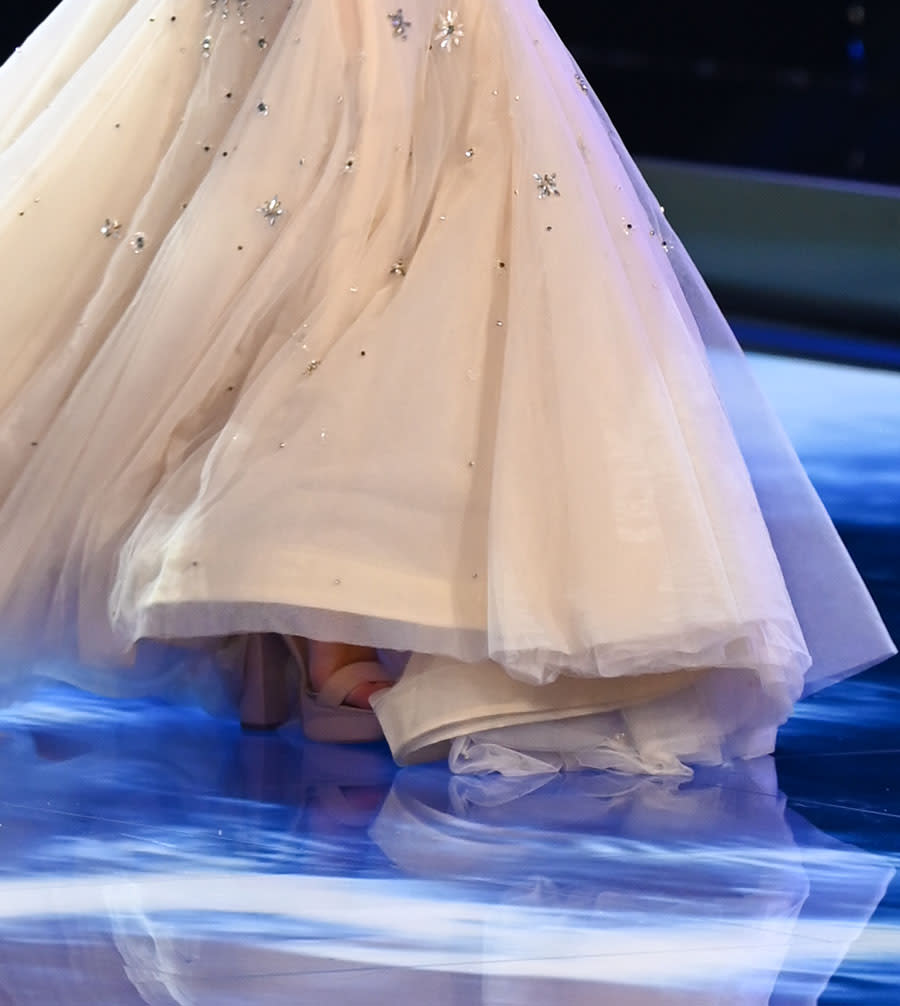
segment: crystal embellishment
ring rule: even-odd
[[[459,46],[464,35],[463,26],[458,20],[458,12],[447,9],[446,13],[439,15],[438,31],[434,39],[446,53],[451,51],[453,47]]]
[[[138,231],[132,238],[130,245],[135,254],[139,254],[146,248],[146,237],[144,233]]]
[[[387,15],[392,27],[394,37],[403,39],[405,42],[408,38],[408,30],[411,26],[411,21],[405,20],[403,9],[399,8],[396,12]]]
[[[201,42],[201,50],[204,58],[209,58],[212,50],[213,42],[212,37],[207,35]]]
[[[559,196],[560,192],[557,183],[557,173],[546,174],[536,173],[533,176],[537,184],[538,195],[541,199],[553,196]]]
[[[406,264],[401,258],[393,263],[390,271],[391,275],[406,276]]]
[[[210,13],[215,13],[216,10],[220,10],[222,19],[227,20],[231,12],[230,4],[232,0],[210,0]],[[245,23],[245,14],[250,0],[235,0],[235,4],[241,25]]]
[[[100,229],[101,235],[106,238],[116,238],[120,237],[121,225],[116,219],[107,218],[104,222]]]
[[[283,205],[277,194],[257,208],[257,212],[261,213],[266,221],[272,226],[276,224],[278,220],[284,213]]]

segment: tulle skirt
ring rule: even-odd
[[[540,771],[581,764],[657,771],[766,753],[797,697],[895,652],[869,597],[788,442],[758,392],[732,334],[584,78],[534,0],[461,0],[452,11],[432,0],[410,0],[393,15],[360,0],[216,0],[66,0],[0,72],[0,415],[0,633],[8,682],[48,658],[117,669],[107,679],[158,680],[159,662],[132,659],[139,640],[196,640],[210,653],[234,636],[267,630],[414,653],[399,682],[376,706],[399,760],[447,753],[457,771]]]

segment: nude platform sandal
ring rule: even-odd
[[[358,743],[379,740],[384,736],[373,710],[346,705],[345,700],[358,685],[365,683],[394,684],[394,679],[378,661],[358,661],[337,669],[328,679],[319,693],[314,692],[311,686],[304,649],[296,638],[263,633],[255,633],[247,636],[244,663],[243,689],[240,701],[240,719],[242,727],[251,730],[275,730],[292,718],[290,676],[299,678],[300,711],[304,734],[310,740],[329,743]]]
[[[308,740],[330,743],[357,743],[381,740],[384,734],[372,709],[358,708],[345,704],[345,700],[356,687],[365,683],[382,683],[388,686],[395,681],[378,661],[357,661],[337,669],[327,680],[317,693],[311,687],[306,659],[301,646],[295,637],[284,637],[284,641],[300,674],[300,710],[304,734]]]

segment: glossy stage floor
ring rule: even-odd
[[[293,724],[269,736],[242,734],[234,721],[155,702],[110,703],[50,684],[0,713],[0,1003],[27,1006],[202,1004],[428,1004],[432,1006],[542,1004],[798,1006],[900,1003],[900,743],[900,670],[895,661],[805,702],[782,732],[777,757],[672,781],[588,773],[548,779],[451,778],[441,766],[398,770],[380,745],[343,749],[305,743]],[[900,624],[900,373],[759,355],[754,364],[897,636]]]

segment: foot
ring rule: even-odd
[[[313,690],[318,693],[325,683],[337,670],[350,664],[378,660],[375,648],[334,642],[308,641],[308,659],[310,683]],[[363,709],[370,709],[372,695],[390,686],[382,682],[364,682],[353,689],[344,701],[345,705]]]

